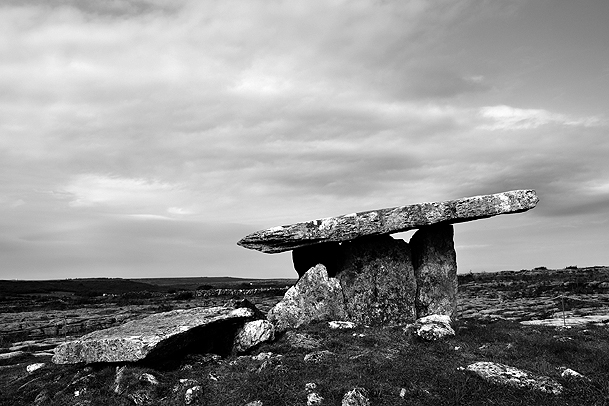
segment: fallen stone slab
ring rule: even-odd
[[[56,348],[53,358],[53,363],[62,364],[112,362],[133,362],[148,359],[162,359],[170,357],[184,349],[196,345],[203,351],[205,346],[215,346],[218,339],[226,341],[224,345],[231,349],[235,331],[245,320],[254,316],[254,310],[247,308],[212,307],[208,308],[180,309],[151,315],[139,320],[131,321],[119,326],[93,332],[73,341],[62,344]],[[213,330],[205,330],[211,325]],[[226,333],[227,337],[222,337],[222,333]]]
[[[438,202],[416,204],[350,214],[261,230],[248,235],[239,241],[237,245],[267,253],[277,253],[324,242],[338,242],[351,240],[364,236],[396,233],[440,223],[450,224],[470,221],[505,214],[524,212],[537,206],[538,198],[534,190],[516,190],[495,194],[477,196]]]

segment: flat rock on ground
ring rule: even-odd
[[[268,253],[277,253],[324,242],[345,241],[368,235],[392,234],[439,223],[459,223],[504,214],[524,212],[537,206],[538,198],[534,190],[517,190],[494,194],[477,196],[439,202],[422,203],[350,214],[272,228],[255,232],[239,240],[238,245]]]
[[[128,362],[139,361],[147,358],[164,358],[196,343],[200,345],[211,344],[213,338],[221,331],[220,322],[242,321],[253,316],[255,311],[247,308],[240,308],[213,307],[209,308],[182,309],[152,315],[140,320],[135,320],[119,326],[93,332],[73,341],[58,346],[53,357],[53,362],[60,364],[110,362]],[[214,332],[205,332],[202,328],[214,324]],[[238,326],[231,326],[229,322],[226,330],[232,330],[233,334]],[[232,346],[232,337],[228,343]]]

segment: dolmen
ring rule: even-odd
[[[539,200],[534,190],[515,190],[494,194],[477,196],[439,202],[423,203],[343,215],[266,229],[252,233],[239,241],[237,245],[267,253],[279,253],[291,250],[294,267],[299,276],[299,281],[287,291],[282,301],[269,311],[268,318],[280,331],[318,320],[343,320],[365,325],[404,325],[431,314],[446,315],[454,319],[456,311],[457,269],[453,224],[505,214],[521,213],[534,208]],[[391,234],[407,231],[417,229],[409,242],[393,238]]]

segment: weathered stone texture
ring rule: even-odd
[[[454,336],[455,332],[451,326],[451,320],[449,316],[433,314],[418,319],[414,324],[409,325],[405,328],[405,332],[409,333],[421,339],[428,341],[436,341],[447,337]]]
[[[555,395],[560,395],[564,389],[558,382],[546,376],[538,375],[528,371],[522,370],[503,364],[484,361],[480,361],[469,365],[464,369],[479,376],[485,380],[495,384],[509,386],[548,393]]]
[[[342,289],[338,280],[334,278],[329,278],[325,267],[319,264],[306,272],[295,285],[288,290],[281,301],[270,310],[267,317],[275,326],[277,331],[282,331],[315,321],[346,320],[346,315]]]
[[[538,198],[534,190],[516,190],[496,194],[477,196],[440,202],[424,203],[350,214],[272,228],[255,232],[241,239],[238,244],[244,247],[270,253],[277,253],[324,242],[348,241],[362,236],[390,234],[409,230],[440,223],[459,223],[504,214],[524,212],[536,206]]]
[[[456,314],[456,297],[458,288],[456,254],[453,239],[454,230],[451,224],[439,224],[419,229],[410,240],[410,245],[417,287],[416,300],[417,318],[433,314],[443,314],[454,318]]]
[[[343,243],[341,247],[342,259],[337,276],[342,288],[348,319],[359,324],[370,325],[379,325],[402,324],[416,320],[415,306],[416,284],[411,259],[409,245],[404,241],[386,235],[358,239]]]
[[[264,342],[273,340],[275,331],[273,324],[266,320],[255,320],[245,323],[238,331],[234,340],[234,348],[236,352],[244,352]]]
[[[182,309],[152,315],[140,320],[136,320],[108,329],[96,331],[73,341],[57,346],[52,361],[58,364],[110,362],[123,362],[138,361],[148,358],[166,358],[179,351],[194,344],[203,344],[210,340],[209,336],[200,337],[201,330],[213,323],[216,328],[222,330],[219,326],[230,327],[231,321],[244,320],[253,316],[254,312],[247,308],[240,308],[213,307],[209,308]],[[234,335],[229,339],[231,347]]]

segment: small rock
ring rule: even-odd
[[[319,394],[315,392],[312,392],[307,395],[307,406],[321,405],[324,399],[324,398],[319,395]]]
[[[262,352],[258,354],[251,357],[252,360],[259,361],[263,361],[272,357],[274,353],[270,352]]]
[[[370,406],[370,402],[368,398],[368,393],[364,388],[356,387],[350,391],[345,394],[342,400],[341,406]]]
[[[158,385],[159,383],[156,377],[153,375],[149,373],[142,373],[139,378],[140,381],[151,385]]]
[[[245,406],[263,406],[263,402],[259,400],[255,400],[257,401],[253,401],[246,404]]]
[[[310,382],[305,384],[305,389],[307,392],[311,392],[313,391],[317,388],[317,384],[313,382]]]
[[[309,353],[304,356],[304,361],[306,362],[319,363],[323,361],[325,359],[334,355],[335,354],[327,350],[320,350],[322,351],[317,351]]]
[[[563,367],[558,369],[561,371],[561,377],[565,379],[577,379],[588,380],[588,378],[576,371],[569,368],[567,368]]]
[[[330,328],[333,329],[352,329],[356,327],[356,325],[354,322],[346,321],[329,321],[328,323]]]
[[[27,366],[26,369],[28,373],[32,373],[37,370],[45,366],[47,364],[43,363],[35,363]]]
[[[399,394],[400,398],[404,399],[407,393],[407,390],[405,388],[401,388],[400,392]]]
[[[412,333],[415,336],[427,341],[435,341],[450,336],[454,336],[455,332],[450,325],[450,317],[446,315],[438,315],[434,314],[420,318],[413,324],[407,326],[403,331]]]
[[[184,396],[184,401],[186,405],[190,405],[196,402],[201,400],[203,393],[203,389],[200,385],[196,385],[187,389]]]
[[[237,333],[234,340],[234,349],[238,352],[244,352],[264,342],[274,340],[275,329],[272,323],[267,320],[256,320],[245,323],[243,326]]]
[[[468,365],[466,370],[479,376],[485,380],[496,384],[505,385],[526,389],[535,390],[558,395],[562,393],[563,388],[560,384],[548,377],[538,375],[506,365],[497,363],[483,361]]]
[[[119,394],[121,394],[125,389],[123,386],[123,381],[126,369],[126,366],[118,367],[117,365],[115,373],[115,378],[113,388],[113,392]]]

